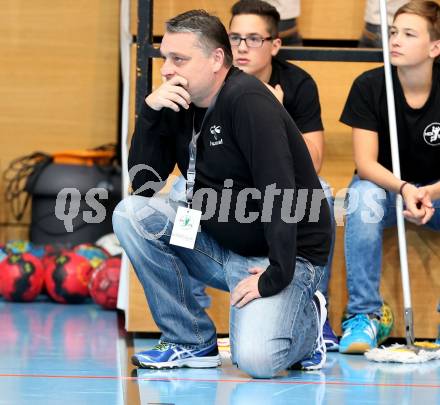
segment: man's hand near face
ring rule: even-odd
[[[169,108],[177,112],[178,112],[182,106],[184,109],[188,109],[191,101],[190,95],[184,87],[188,85],[187,80],[180,76],[175,75],[170,80],[165,80],[163,84],[149,95],[145,99],[146,104],[151,108],[157,111],[161,110],[163,108]]]

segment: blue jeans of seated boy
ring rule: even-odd
[[[130,196],[118,204],[113,215],[113,226],[118,239],[128,255],[145,292],[152,315],[162,333],[161,341],[182,344],[189,348],[203,348],[216,342],[216,331],[213,323],[193,294],[190,276],[210,286],[227,291],[232,291],[239,281],[249,276],[248,269],[257,266],[266,268],[269,260],[264,257],[243,257],[221,246],[203,230],[199,232],[193,250],[169,244],[176,203],[169,204],[163,199]],[[302,258],[297,258],[295,274],[291,283],[279,293],[270,297],[256,299],[241,309],[230,307],[230,335],[233,360],[241,369],[254,377],[271,377],[311,354],[314,350],[319,326],[312,298],[322,275],[322,267],[315,267]]]
[[[347,211],[344,236],[347,282],[349,297],[347,308],[348,314],[374,314],[380,316],[383,301],[380,295],[380,283],[382,263],[382,250],[383,230],[396,225],[396,194],[385,190],[374,183],[360,179],[356,174],[351,181],[345,203]],[[425,226],[434,230],[440,230],[440,200],[432,202],[436,209],[435,214]]]
[[[323,275],[320,282],[318,286],[318,290],[322,292],[325,297],[327,302],[327,307],[329,303],[328,288],[331,275],[332,263],[333,258],[336,228],[336,222],[334,216],[334,199],[330,185],[321,177],[319,177],[320,182],[328,203],[329,205],[332,224],[332,228],[331,243],[329,255],[327,263],[323,269]]]
[[[336,224],[334,217],[334,198],[330,186],[323,178],[319,177],[320,182],[330,208],[332,223],[332,237],[329,257],[326,265],[323,269],[323,275],[319,284],[318,289],[320,291],[324,294],[328,304],[329,300],[328,293],[328,287],[331,274],[331,267],[333,258]],[[175,202],[184,202],[186,197],[186,181],[182,175],[177,177],[172,186],[169,196],[170,199]],[[193,293],[196,297],[203,308],[209,308],[211,302],[211,298],[205,291],[205,284],[196,279],[192,279],[193,289]]]

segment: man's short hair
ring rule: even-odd
[[[280,19],[280,15],[276,8],[264,1],[258,0],[240,0],[233,5],[231,9],[231,21],[235,16],[240,15],[249,14],[253,15],[257,15],[264,19],[267,25],[267,29],[272,38],[278,38],[278,26]]]
[[[190,10],[174,17],[166,22],[166,31],[170,33],[195,33],[202,48],[208,55],[215,49],[219,48],[223,49],[225,57],[224,62],[224,66],[229,67],[232,65],[233,58],[230,44],[227,32],[224,26],[218,17],[211,15],[204,10]]]

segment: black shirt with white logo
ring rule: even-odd
[[[440,64],[434,64],[431,92],[425,104],[420,108],[412,108],[407,103],[395,67],[392,68],[393,83],[396,108],[396,116],[401,174],[402,179],[415,183],[428,184],[440,179],[440,85]],[[391,152],[389,133],[388,109],[386,99],[385,76],[383,66],[366,72],[361,75],[354,81],[341,117],[342,122],[352,127],[378,132],[379,149],[378,162],[388,169],[392,171]]]
[[[232,66],[211,112],[206,114],[197,143],[196,178],[193,207],[200,206],[206,219],[202,219],[202,228],[223,246],[243,256],[268,256],[270,264],[259,280],[259,291],[262,296],[269,296],[277,293],[287,286],[293,278],[297,254],[315,265],[325,265],[328,257],[331,237],[330,211],[302,136],[290,116],[262,82]],[[129,157],[129,169],[138,164],[149,164],[162,179],[166,179],[177,164],[182,174],[186,176],[189,159],[188,146],[192,136],[193,122],[199,126],[206,110],[192,106],[187,110],[182,109],[178,113],[166,108],[156,112],[145,104],[137,120]],[[149,181],[158,181],[156,175],[145,169],[132,179],[133,190],[137,190]],[[142,195],[151,196],[154,190],[143,190]]]
[[[290,63],[277,58],[272,58],[272,71],[269,83],[272,87],[279,83],[284,93],[283,104],[301,132],[305,133],[324,130],[321,118],[321,110],[318,91],[316,84],[312,77],[305,71],[299,67]]]

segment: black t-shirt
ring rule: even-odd
[[[192,206],[202,206],[202,212],[206,213],[206,194],[202,202],[196,196],[201,189],[210,189],[217,203],[212,217],[202,221],[202,228],[218,241],[221,245],[243,256],[268,256],[270,264],[259,280],[259,291],[262,296],[269,296],[277,293],[289,284],[293,276],[297,255],[305,258],[315,265],[326,265],[331,237],[331,228],[329,207],[323,195],[316,210],[311,210],[311,199],[314,192],[319,194],[322,190],[304,141],[290,116],[263,83],[235,68],[231,68],[212,111],[206,113],[197,145],[195,196]],[[186,176],[189,158],[188,147],[192,134],[194,116],[196,109],[192,104],[188,110],[181,109],[178,113],[166,108],[155,112],[145,104],[136,124],[129,157],[129,169],[138,164],[149,164],[163,180],[169,176],[176,162],[182,173]],[[137,190],[149,181],[158,181],[150,171],[143,171],[132,179],[133,190]],[[283,191],[280,196],[275,193],[271,211],[265,208],[264,200],[266,188],[272,185]],[[293,204],[283,204],[286,189],[294,190]],[[288,216],[293,217],[296,205],[299,220],[292,223],[285,220]],[[241,197],[246,197],[244,206],[235,203]],[[153,194],[153,190],[146,190],[140,194],[148,196]],[[305,205],[300,201],[305,195],[307,199]],[[199,120],[205,111],[198,111]],[[258,220],[249,220],[256,215]],[[305,206],[303,211],[297,206]],[[301,188],[305,194],[301,197]]]
[[[393,66],[392,71],[396,110],[396,117],[401,173],[402,179],[412,182],[425,184],[440,180],[440,78],[439,73],[440,65],[434,63],[431,94],[422,108],[413,109],[407,103],[397,73],[397,69]],[[341,117],[341,121],[349,126],[377,132],[379,145],[378,162],[392,172],[391,152],[389,132],[388,110],[386,100],[385,75],[384,68],[380,67],[366,72],[361,75],[354,81]]]
[[[304,133],[323,130],[323,125],[321,119],[321,111],[318,90],[313,78],[305,71],[299,67],[277,58],[272,58],[272,71],[269,83],[274,88],[276,84],[280,84],[284,93],[283,105],[291,116],[301,132]]]

